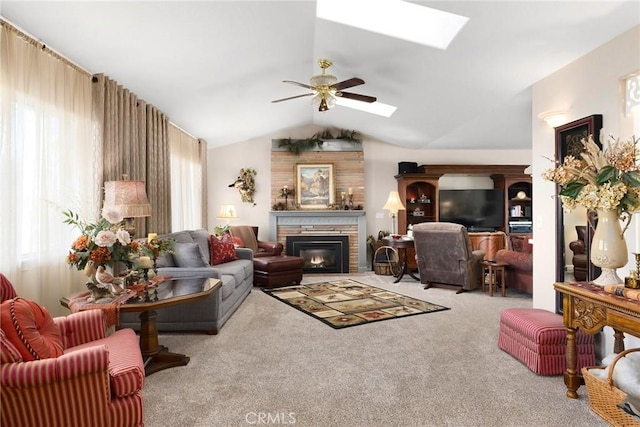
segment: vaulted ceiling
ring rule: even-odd
[[[166,113],[173,122],[195,136],[206,139],[211,147],[226,145],[305,125],[351,129],[377,139],[409,148],[531,149],[531,85],[632,27],[640,23],[640,1],[416,1],[412,2],[471,18],[445,51],[315,18],[315,1],[6,1],[0,3],[0,12],[7,20],[92,73],[104,73]],[[317,59],[326,57],[334,62],[331,71],[340,80],[358,76],[367,83],[349,91],[378,97],[378,101],[399,107],[391,119],[339,106],[321,114],[313,108],[308,97],[272,104],[272,100],[306,93],[305,89],[281,82],[289,79],[305,83],[319,71]]]

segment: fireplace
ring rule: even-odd
[[[297,256],[304,258],[304,265],[303,269],[304,273],[349,273],[349,236],[324,236],[310,235],[308,236],[286,236],[286,254]]]

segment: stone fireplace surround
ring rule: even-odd
[[[367,270],[366,259],[366,212],[362,210],[297,210],[295,211],[271,211],[269,219],[269,241],[279,241],[286,246],[286,236],[313,235],[327,236],[332,235],[349,235],[349,273],[362,273]]]

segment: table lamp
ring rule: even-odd
[[[388,210],[392,219],[392,234],[396,234],[396,218],[399,210],[405,210],[405,206],[403,204],[400,199],[399,193],[396,191],[391,191],[389,195],[388,199],[382,209]]]
[[[127,175],[123,175],[123,180],[119,181],[105,181],[104,186],[105,196],[103,204],[104,207],[113,207],[118,208],[124,220],[124,224],[123,228],[128,232],[132,238],[135,234],[134,218],[147,217],[151,216],[152,210],[147,196],[144,182],[127,180]]]
[[[234,205],[221,205],[220,211],[217,216],[218,219],[226,219],[226,225],[223,227],[215,227],[220,232],[224,232],[228,230],[230,220],[234,219],[238,219],[237,213],[236,209]]]

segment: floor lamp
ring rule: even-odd
[[[397,215],[399,210],[405,210],[405,206],[403,204],[400,199],[399,193],[396,191],[390,191],[388,199],[383,208],[385,210],[389,210],[390,215],[392,219],[392,234],[396,234],[396,221]]]

